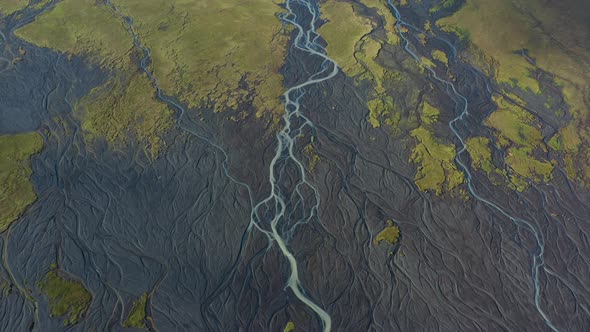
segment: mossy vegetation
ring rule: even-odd
[[[566,110],[571,116],[569,122],[562,125],[557,134],[550,139],[549,146],[556,153],[555,162],[564,166],[570,179],[590,185],[590,178],[584,174],[590,173],[590,164],[586,147],[590,145],[590,134],[585,129],[589,114],[586,96],[590,95],[590,64],[587,60],[590,56],[589,46],[590,29],[571,29],[571,26],[582,26],[586,24],[589,5],[582,2],[575,3],[566,1],[552,2],[537,0],[501,0],[497,1],[475,0],[467,0],[465,4],[454,14],[437,22],[439,26],[449,31],[464,31],[470,38],[473,53],[484,54],[476,64],[485,71],[495,76],[498,82],[507,84],[513,92],[524,97],[527,91],[538,94],[542,91],[534,73],[544,72],[553,77],[555,85],[561,88],[563,99],[567,105],[567,110],[557,105],[556,114],[561,118]],[[545,174],[550,167],[544,164],[533,166],[537,170],[544,169]],[[523,150],[515,150],[512,155],[523,157]],[[562,24],[565,20],[570,24]]]
[[[143,293],[133,304],[128,316],[123,325],[126,327],[145,328],[147,324],[145,323],[146,319],[147,297],[147,293]]]
[[[296,327],[294,323],[295,322],[289,321],[285,326],[283,330],[283,332],[294,332],[296,331]]]
[[[40,16],[33,22],[15,31],[15,35],[31,43],[73,55],[83,55],[106,68],[124,69],[131,65],[130,53],[133,48],[133,42],[119,19],[108,6],[100,4],[93,0],[62,0],[52,10]]]
[[[418,165],[418,170],[415,176],[415,182],[421,191],[432,191],[441,196],[444,192],[449,192],[464,182],[464,174],[458,170],[454,162],[456,154],[456,150],[454,145],[441,143],[433,134],[432,126],[438,121],[439,110],[425,101],[421,117],[421,124],[418,128],[411,130],[410,135],[416,139],[417,143],[411,151],[410,160]]]
[[[385,94],[374,97],[368,101],[367,105],[369,109],[368,121],[374,129],[381,126],[381,119],[386,118],[385,122],[386,121],[389,125],[394,126],[400,121],[400,114],[395,112],[395,109],[393,97]]]
[[[320,27],[319,32],[322,37],[327,43],[326,49],[330,57],[334,59],[348,76],[353,77],[364,72],[364,68],[357,60],[355,56],[356,48],[362,37],[369,33],[373,28],[373,24],[371,20],[356,13],[352,3],[348,2],[330,0],[321,4],[322,17],[328,22]]]
[[[9,15],[15,12],[23,9],[29,4],[29,0],[0,0],[0,15]]]
[[[488,176],[488,178],[493,185],[504,185],[508,184],[510,187],[515,188],[514,182],[521,184],[520,178],[509,179],[506,170],[496,167],[493,161],[491,148],[493,143],[486,137],[477,136],[475,137],[471,137],[466,140],[466,147],[471,159],[471,165],[474,170],[483,170]]]
[[[312,173],[314,171],[321,160],[320,156],[317,153],[313,145],[310,142],[303,150],[303,152],[307,155],[309,159],[308,164],[309,169]]]
[[[488,174],[490,174],[494,168],[492,162],[492,155],[490,147],[490,140],[485,137],[471,137],[466,140],[466,147],[472,161],[472,165],[474,169],[480,169],[484,170]]]
[[[73,279],[60,270],[55,269],[50,271],[39,281],[38,286],[43,293],[47,296],[49,304],[51,316],[56,317],[60,317],[67,316],[64,322],[65,325],[73,325],[79,322],[83,317],[89,308],[92,301],[92,296],[82,283]]]
[[[448,59],[447,54],[440,50],[433,50],[431,54],[433,59],[437,60],[444,64],[444,65],[448,65]]]
[[[439,11],[443,8],[449,8],[455,5],[456,4],[456,0],[441,0],[429,9],[430,13],[435,13]]]
[[[518,191],[523,191],[527,186],[528,180],[537,182],[550,180],[552,176],[553,166],[550,162],[539,159],[535,156],[535,151],[540,150],[542,153],[547,151],[543,141],[543,137],[537,121],[532,115],[521,108],[507,101],[502,96],[495,96],[494,99],[498,106],[497,110],[491,114],[485,122],[486,125],[495,129],[499,145],[507,150],[505,160],[510,169],[511,181]]]
[[[5,231],[11,225],[25,209],[37,199],[37,197],[30,179],[32,174],[30,158],[41,150],[43,146],[43,139],[37,132],[10,135],[0,135],[0,233]]]
[[[252,102],[259,112],[267,111],[282,112],[279,96],[283,93],[282,77],[278,71],[284,61],[288,38],[287,32],[281,30],[282,25],[277,16],[281,8],[274,2],[259,0],[249,0],[237,7],[227,1],[206,2],[202,1],[114,1],[124,14],[133,17],[136,31],[144,45],[151,49],[151,65],[161,87],[167,94],[175,96],[192,107],[208,106],[217,111],[236,107],[243,102]],[[102,136],[115,149],[135,140],[154,158],[163,146],[162,136],[173,124],[170,110],[154,98],[155,90],[147,78],[137,72],[136,58],[140,56],[122,18],[104,3],[91,0],[62,0],[52,10],[40,16],[33,22],[17,30],[16,35],[39,46],[51,48],[71,55],[84,56],[91,62],[98,64],[113,74],[112,79],[95,89],[78,104],[85,136],[88,142]]]
[[[131,37],[125,29],[120,18],[115,15],[109,7],[90,0],[77,1],[65,0],[57,4],[53,10],[41,16],[34,22],[16,31],[17,36],[43,47],[47,47],[70,54],[84,56],[106,68],[114,71],[115,76],[103,85],[95,88],[77,104],[77,115],[81,120],[86,141],[90,142],[99,137],[103,137],[112,148],[120,148],[134,140],[145,149],[149,157],[156,157],[163,144],[162,135],[173,126],[172,112],[162,103],[155,100],[155,91],[147,77],[137,72],[136,65],[132,63],[131,56],[133,45]]]
[[[288,35],[282,31],[282,24],[278,17],[281,1],[246,0],[237,5],[232,1],[225,0],[215,1],[156,0],[152,1],[135,0],[115,1],[123,13],[134,18],[137,31],[142,41],[152,52],[153,69],[163,90],[168,94],[177,96],[191,107],[196,107],[205,104],[217,111],[236,107],[240,102],[252,101],[260,116],[265,111],[283,113],[279,98],[283,92],[282,75],[278,72],[284,62],[288,41]]]
[[[452,16],[441,19],[437,23],[442,29],[451,32],[463,31],[462,35],[467,34],[470,40],[487,55],[495,59],[498,63],[496,78],[499,82],[519,87],[523,90],[529,90],[535,93],[540,93],[539,83],[532,77],[531,72],[534,68],[524,57],[515,52],[526,47],[526,43],[531,37],[527,27],[528,22],[523,21],[523,17],[512,7],[509,0],[490,1],[478,0],[467,0],[465,5]],[[490,29],[491,25],[495,29]]]
[[[374,245],[378,245],[382,242],[384,242],[391,246],[395,244],[399,241],[400,233],[399,227],[395,225],[392,220],[387,220],[384,229],[379,232],[375,237],[373,241]]]
[[[129,78],[113,79],[101,86],[96,88],[77,105],[77,114],[82,121],[82,127],[86,133],[86,139],[91,142],[98,137],[103,137],[112,147],[120,147],[128,144],[130,139],[134,139],[144,147],[148,156],[152,158],[156,157],[165,143],[162,137],[174,124],[172,111],[164,104],[155,99],[155,93],[148,78],[142,73],[137,72]]]
[[[384,29],[386,36],[385,43],[392,45],[398,45],[400,41],[399,37],[395,30],[395,25],[397,22],[396,18],[393,15],[390,10],[386,0],[361,0],[360,2],[366,6],[366,7],[374,9],[384,23],[383,29]]]

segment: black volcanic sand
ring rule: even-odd
[[[158,331],[281,331],[289,320],[295,322],[298,331],[319,331],[321,326],[317,316],[285,289],[289,267],[276,246],[269,247],[268,238],[250,225],[251,204],[268,194],[268,167],[277,143],[267,130],[268,120],[252,117],[237,123],[205,110],[206,121],[194,121],[189,127],[211,140],[203,140],[178,127],[168,134],[168,147],[156,161],[148,161],[136,145],[122,151],[113,151],[100,142],[95,146],[86,146],[70,105],[108,76],[75,58],[70,61],[61,55],[27,45],[26,59],[1,74],[0,134],[36,130],[45,136],[44,152],[32,158],[34,183],[39,198],[1,239],[4,247],[1,277],[15,283],[38,303],[38,331],[120,330],[134,300],[149,292],[148,311]],[[321,160],[311,178],[321,196],[320,216],[303,225],[282,224],[280,231],[288,237],[290,246],[299,263],[299,276],[308,295],[331,315],[334,331],[549,331],[534,304],[530,265],[536,245],[531,233],[473,199],[450,198],[421,193],[413,183],[415,167],[409,163],[407,140],[395,138],[385,126],[374,130],[366,121],[366,89],[341,75],[306,92],[301,108],[317,125],[300,138],[297,154],[304,160],[303,146],[312,140]],[[480,173],[473,182],[482,196],[492,199],[512,214],[534,222],[545,238],[545,269],[540,270],[541,305],[557,327],[570,331],[580,331],[590,325],[588,295],[589,226],[585,221],[590,212],[588,193],[578,193],[562,174],[550,185],[539,185],[520,195],[494,186]],[[74,327],[64,327],[62,318],[50,316],[46,299],[35,285],[57,260],[61,268],[80,278],[94,297],[86,317]],[[478,125],[492,108],[486,78],[469,66],[456,63],[452,69],[456,73],[458,89],[469,98],[473,113],[479,115],[461,128],[466,131],[484,130]],[[1,331],[27,331],[35,320],[33,303],[14,286],[11,293],[0,295]],[[284,70],[286,87],[303,81],[322,66],[318,59],[291,48]],[[455,117],[454,105],[434,79],[412,76],[408,89],[426,89],[445,106],[440,118],[447,121]],[[373,245],[373,238],[383,227],[386,219],[394,219],[402,231],[401,245],[391,248]],[[223,166],[226,157],[209,143],[219,144],[227,153],[229,174],[252,188],[251,198],[245,187],[228,177]],[[281,186],[293,190],[296,183],[294,169],[284,168]],[[391,58],[399,63],[409,56],[401,48],[392,51]],[[408,106],[420,104],[421,94],[416,93],[416,100],[408,100]],[[12,48],[21,45],[8,36]]]

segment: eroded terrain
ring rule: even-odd
[[[487,0],[324,0],[248,1],[239,5],[226,1],[93,0],[29,1],[0,0],[0,226],[3,262],[0,271],[0,331],[158,330],[163,331],[584,331],[590,324],[589,264],[590,162],[588,121],[590,45],[583,1]]]

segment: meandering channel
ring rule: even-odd
[[[317,216],[320,200],[319,193],[307,177],[305,168],[294,152],[296,140],[306,127],[314,127],[313,123],[300,111],[301,107],[300,101],[307,88],[332,78],[338,73],[338,66],[335,61],[328,57],[324,48],[317,42],[319,35],[316,30],[320,17],[319,6],[311,1],[299,0],[287,0],[284,5],[288,12],[280,14],[280,19],[285,23],[293,26],[296,32],[292,46],[312,56],[320,57],[323,61],[321,69],[312,75],[305,81],[287,89],[282,96],[284,100],[283,128],[276,135],[277,148],[269,167],[269,179],[270,191],[267,197],[255,205],[252,202],[252,193],[251,188],[231,175],[228,168],[228,155],[222,147],[189,126],[186,117],[187,110],[180,104],[164,94],[159,85],[157,78],[149,68],[151,53],[149,49],[141,43],[139,36],[135,31],[133,18],[127,16],[114,4],[109,0],[104,3],[123,19],[136,47],[142,51],[143,56],[140,62],[140,68],[147,75],[156,91],[157,98],[178,112],[177,124],[180,128],[201,139],[221,153],[224,157],[223,166],[225,174],[231,181],[247,189],[252,204],[250,225],[243,238],[241,248],[244,248],[245,235],[254,227],[266,234],[271,244],[276,243],[282,254],[288,261],[290,268],[289,278],[286,285],[300,301],[317,314],[323,325],[323,331],[327,332],[331,330],[331,316],[306,294],[304,288],[300,281],[298,263],[290,249],[285,235],[280,233],[279,226],[290,218],[286,198],[294,193],[283,192],[279,184],[281,180],[276,171],[288,164],[294,165],[298,173],[299,181],[295,186],[296,195],[302,200],[301,189],[305,187],[313,192],[315,203],[307,208],[306,220],[299,220],[305,222]],[[294,6],[300,6],[304,11],[306,19],[296,15]],[[270,232],[264,228],[270,225]]]
[[[471,196],[491,209],[496,211],[514,223],[518,226],[528,230],[532,233],[535,239],[537,248],[532,254],[532,260],[531,273],[534,292],[534,300],[535,306],[547,326],[554,331],[558,332],[559,330],[551,321],[540,305],[540,298],[541,288],[539,278],[539,271],[544,265],[544,238],[541,232],[530,222],[524,219],[511,215],[508,211],[497,204],[486,198],[481,196],[473,185],[473,175],[469,167],[461,160],[461,156],[467,153],[466,138],[461,135],[457,127],[458,124],[465,120],[469,115],[469,103],[466,97],[459,92],[453,83],[438,76],[436,72],[431,68],[423,63],[421,59],[410,47],[410,42],[401,28],[405,27],[418,32],[424,32],[415,26],[404,21],[398,8],[393,4],[392,0],[387,0],[392,13],[397,20],[396,25],[397,30],[402,42],[402,46],[406,52],[431,73],[432,77],[444,86],[446,94],[454,101],[459,112],[448,124],[455,137],[459,142],[459,148],[456,154],[455,161],[464,173],[468,190]],[[442,38],[436,37],[452,49],[453,56],[456,56],[456,51],[452,44]]]

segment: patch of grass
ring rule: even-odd
[[[430,104],[425,102],[420,116],[421,122],[420,126],[410,131],[410,135],[416,139],[417,143],[411,151],[410,160],[418,165],[418,171],[415,177],[415,184],[423,191],[434,191],[438,196],[452,190],[464,182],[464,176],[456,167],[454,160],[456,153],[455,146],[451,144],[446,144],[440,143],[433,133],[432,126],[438,122],[438,118],[440,111]]]
[[[391,96],[383,94],[374,98],[369,100],[367,104],[369,111],[368,120],[373,128],[377,128],[381,126],[381,119],[385,117],[389,120],[389,125],[395,125],[400,119],[400,114],[395,112],[394,100]]]
[[[165,93],[177,96],[191,107],[196,107],[204,103],[218,111],[235,107],[241,102],[252,101],[260,116],[265,111],[283,113],[279,98],[283,91],[282,75],[278,72],[284,62],[289,36],[281,30],[282,24],[278,18],[282,1],[250,0],[241,1],[238,5],[231,0],[208,1],[162,0],[145,1],[141,0],[114,0],[125,14],[134,18],[137,30],[144,44],[152,50],[153,69]]]
[[[486,173],[491,174],[493,166],[491,150],[489,145],[490,143],[489,139],[485,137],[471,137],[466,140],[466,146],[470,156],[472,160],[472,164],[475,169],[483,169]]]
[[[387,220],[386,227],[378,233],[375,237],[373,241],[374,245],[378,245],[382,242],[384,242],[391,246],[395,244],[399,241],[400,231],[398,226],[395,226],[392,220]]]
[[[74,325],[85,315],[92,301],[92,296],[84,286],[83,284],[68,277],[60,270],[50,270],[37,285],[40,289],[48,298],[51,316],[56,317],[68,316],[64,323],[66,325]]]
[[[316,168],[321,159],[319,155],[317,155],[316,151],[313,145],[310,142],[303,150],[303,151],[309,158],[309,162],[308,166],[310,171],[313,172]]]
[[[54,9],[40,16],[33,22],[15,31],[15,35],[29,42],[40,46],[75,55],[85,55],[106,68],[127,68],[130,64],[129,54],[133,46],[132,41],[122,24],[120,18],[114,15],[111,9],[104,5],[99,5],[95,0],[63,0],[56,5]]]
[[[382,43],[370,37],[366,37],[362,39],[362,44],[355,55],[359,62],[366,67],[365,72],[358,78],[361,80],[372,80],[374,83],[374,90],[376,94],[381,94],[385,93],[385,89],[383,85],[387,69],[380,65],[376,60],[383,45]]]
[[[361,73],[365,70],[357,61],[355,57],[356,46],[364,35],[368,34],[373,28],[373,24],[371,20],[356,13],[352,3],[346,2],[341,2],[330,0],[321,4],[322,17],[328,22],[319,28],[319,33],[328,44],[326,49],[330,57],[334,59],[348,76],[353,77]]]
[[[456,1],[457,0],[443,0],[438,3],[429,9],[430,14],[431,13],[435,13],[439,11],[443,8],[449,8],[455,5]]]
[[[553,169],[553,165],[549,162],[537,159],[534,155],[535,149],[541,149],[546,153],[546,149],[543,143],[543,137],[535,118],[530,114],[519,107],[508,102],[501,97],[494,96],[494,100],[498,106],[498,110],[492,113],[485,122],[486,125],[495,129],[499,144],[503,147],[507,149],[506,163],[515,174],[509,174],[513,185],[515,185],[517,190],[521,191],[527,187],[527,181],[530,180],[537,182],[550,180]],[[514,175],[520,176],[518,179]]]
[[[77,114],[82,120],[82,127],[85,132],[87,140],[91,142],[98,137],[104,137],[109,145],[117,148],[128,144],[130,139],[134,139],[146,148],[147,155],[152,158],[156,158],[164,143],[163,136],[174,124],[172,111],[164,104],[156,100],[149,79],[142,73],[137,73],[128,79],[118,80],[114,79],[95,89],[76,106]]]
[[[0,135],[0,233],[5,231],[18,217],[25,209],[37,199],[37,197],[30,179],[32,172],[30,160],[31,156],[41,151],[43,144],[43,139],[37,132],[12,135]]]
[[[535,93],[540,93],[539,83],[531,76],[531,72],[534,68],[524,57],[514,52],[527,48],[528,44],[533,42],[531,34],[527,29],[531,24],[513,8],[509,0],[488,1],[480,0],[467,0],[465,5],[452,16],[441,19],[437,23],[442,29],[450,32],[459,31],[467,31],[470,40],[487,55],[492,57],[498,61],[497,78],[499,82],[517,86],[524,90],[529,90]],[[490,29],[493,25],[494,29]]]
[[[437,60],[446,65],[448,65],[448,59],[447,54],[440,50],[433,50],[431,54],[433,59]]]
[[[420,60],[422,66],[425,66],[432,69],[436,68],[436,64],[431,60],[430,59],[423,56],[422,56]]]
[[[497,168],[492,162],[491,141],[486,137],[471,137],[466,140],[466,148],[471,158],[473,170],[481,169],[487,174],[491,183],[495,185],[507,185],[510,187],[515,188],[515,182],[520,188],[520,178],[513,177],[512,179],[509,179],[505,170]]]
[[[418,171],[415,177],[415,184],[423,191],[432,191],[439,195],[452,190],[459,185],[463,183],[464,179],[463,174],[455,167],[454,160],[456,152],[453,145],[439,143],[430,130],[420,126],[410,132],[410,135],[416,139],[418,143],[412,150],[410,160],[418,165]]]
[[[421,115],[421,120],[423,124],[428,125],[432,125],[438,122],[438,118],[440,113],[440,111],[429,103],[428,102],[424,102],[424,103]]]
[[[534,118],[531,114],[519,107],[508,102],[503,97],[495,96],[494,99],[499,108],[486,119],[485,124],[498,130],[501,134],[505,138],[519,145],[527,146],[532,148],[537,145],[542,141],[543,137]]]
[[[23,9],[29,4],[29,0],[0,0],[0,15],[4,15],[6,16],[10,15],[15,12]]]
[[[124,323],[124,327],[128,327],[145,328],[146,326],[145,322],[146,318],[147,297],[147,293],[143,293],[133,304],[131,310],[127,318]]]
[[[162,103],[155,100],[155,91],[145,75],[137,73],[136,65],[131,62],[130,54],[133,46],[131,37],[122,25],[122,21],[106,6],[90,0],[63,0],[53,10],[41,16],[34,22],[16,31],[17,35],[39,46],[52,48],[65,53],[87,56],[90,60],[114,71],[115,77],[103,85],[93,89],[90,94],[83,98],[77,105],[77,114],[81,119],[86,141],[92,141],[98,137],[104,137],[111,147],[120,148],[134,139],[145,149],[152,158],[156,157],[163,144],[162,135],[173,125],[172,112]]]
[[[539,182],[543,181],[546,182],[550,181],[552,177],[553,165],[549,162],[538,160],[531,156],[529,147],[510,147],[505,158],[506,162],[514,172],[524,179]],[[520,188],[516,188],[522,191],[523,187],[516,184]]]
[[[567,1],[549,2],[538,0],[500,0],[496,1],[476,0],[467,0],[466,5],[453,15],[438,22],[443,29],[456,31],[461,30],[468,33],[473,46],[472,53],[480,53],[477,65],[485,71],[494,73],[498,82],[507,84],[536,93],[540,92],[539,84],[531,75],[531,71],[539,69],[553,74],[555,82],[561,89],[562,95],[573,118],[570,123],[565,123],[556,136],[550,140],[549,146],[556,153],[555,162],[564,166],[570,179],[590,185],[590,178],[585,175],[590,172],[590,164],[586,147],[590,145],[590,132],[586,131],[589,109],[586,96],[590,95],[590,67],[588,45],[590,38],[590,29],[586,29],[587,13],[590,5],[579,1]],[[537,137],[533,137],[528,145],[532,145]],[[579,26],[579,29],[571,29],[570,26]],[[531,61],[527,61],[523,54],[527,55]],[[558,115],[562,110],[554,110]],[[504,144],[507,138],[502,138]]]
[[[283,332],[295,332],[296,328],[294,322],[290,321],[285,325]]]
[[[159,84],[167,94],[174,95],[191,107],[206,105],[218,111],[236,107],[240,102],[252,102],[259,112],[269,111],[283,112],[279,98],[283,91],[282,77],[278,71],[284,61],[288,39],[287,33],[281,30],[282,25],[277,16],[281,8],[275,3],[262,0],[247,0],[238,6],[227,0],[210,2],[177,0],[171,1],[164,0],[144,1],[135,0],[115,1],[124,14],[133,17],[136,29],[144,45],[151,50],[153,70],[159,80]],[[16,35],[39,46],[48,47],[67,53],[86,56],[105,67],[127,72],[134,69],[130,56],[133,46],[131,37],[125,29],[122,19],[107,6],[93,0],[63,0],[51,11],[39,17],[36,21],[16,31]]]
[[[396,18],[392,14],[386,1],[387,0],[361,0],[360,2],[366,6],[366,7],[376,9],[377,13],[382,19],[384,23],[384,28],[386,35],[386,42],[391,45],[398,45],[400,40],[398,35],[395,30],[395,25],[397,22]]]

